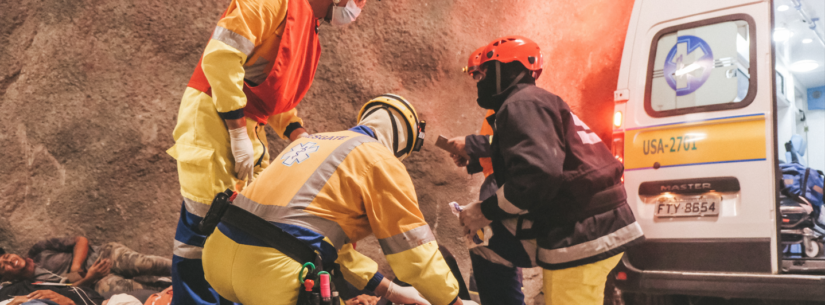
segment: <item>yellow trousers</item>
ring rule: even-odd
[[[302,265],[275,249],[271,248],[238,244],[216,229],[206,241],[203,252],[203,263],[205,278],[216,292],[230,301],[247,305],[293,305],[297,303],[298,293],[300,285],[298,274]]]
[[[235,162],[231,152],[230,137],[225,123],[219,116],[212,101],[212,97],[193,88],[187,87],[182,99],[180,107],[178,121],[173,134],[175,145],[167,151],[177,162],[181,192],[184,197],[206,205],[210,204],[215,195],[227,189],[233,189],[236,181],[234,166]],[[253,146],[256,165],[254,169],[255,177],[269,165],[269,151],[264,149],[267,145],[265,126],[247,118],[247,132]],[[206,211],[188,211],[202,217],[201,213]]]
[[[603,304],[604,292],[605,285],[608,273],[617,265],[623,254],[619,254],[612,257],[586,265],[558,270],[543,270],[543,276],[545,303],[548,305],[599,305]]]

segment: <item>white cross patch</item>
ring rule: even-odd
[[[688,46],[687,42],[677,43],[677,52],[672,61],[679,68],[674,72],[672,77],[675,78],[677,84],[676,88],[679,89],[687,88],[691,79],[688,78],[699,79],[704,73],[705,68],[698,62],[700,58],[704,57],[705,53],[702,48],[696,48],[688,54],[687,50]]]
[[[598,135],[592,132],[588,126],[575,115],[576,114],[571,113],[575,125],[584,129],[584,131],[577,131],[577,133],[581,139],[584,144],[595,144],[601,142],[601,140]]]
[[[294,147],[288,152],[281,157],[281,160],[285,160],[281,163],[287,166],[291,166],[296,163],[300,163],[309,158],[309,154],[318,151],[319,147],[317,143],[311,142],[298,144]]]

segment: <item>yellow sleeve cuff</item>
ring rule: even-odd
[[[440,252],[436,241],[431,241],[417,247],[398,253],[386,255],[387,260],[399,280],[410,284],[414,287],[429,301],[434,305],[446,305],[453,301],[458,294],[459,287],[458,283]]]
[[[364,290],[368,283],[378,271],[378,264],[367,256],[365,256],[354,249],[351,244],[345,244],[338,253],[338,258],[335,262],[340,265],[340,269],[345,280],[360,290]]]
[[[303,126],[303,120],[297,116],[297,109],[294,108],[290,110],[279,114],[270,116],[268,120],[268,124],[273,128],[278,136],[285,140],[289,140],[289,134],[286,133],[287,129],[291,124],[296,123],[301,126]]]

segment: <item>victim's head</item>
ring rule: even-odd
[[[32,275],[34,272],[35,264],[33,260],[29,258],[24,258],[16,254],[8,253],[0,255],[0,281],[12,281],[22,279]]]

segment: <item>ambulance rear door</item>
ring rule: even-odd
[[[776,218],[777,176],[775,168],[774,110],[772,77],[771,2],[747,0],[638,0],[631,21],[617,94],[617,109],[625,113],[614,134],[614,147],[623,147],[624,177],[629,202],[648,239],[645,243],[628,251],[624,262],[639,270],[664,271],[778,273],[779,262]]]

